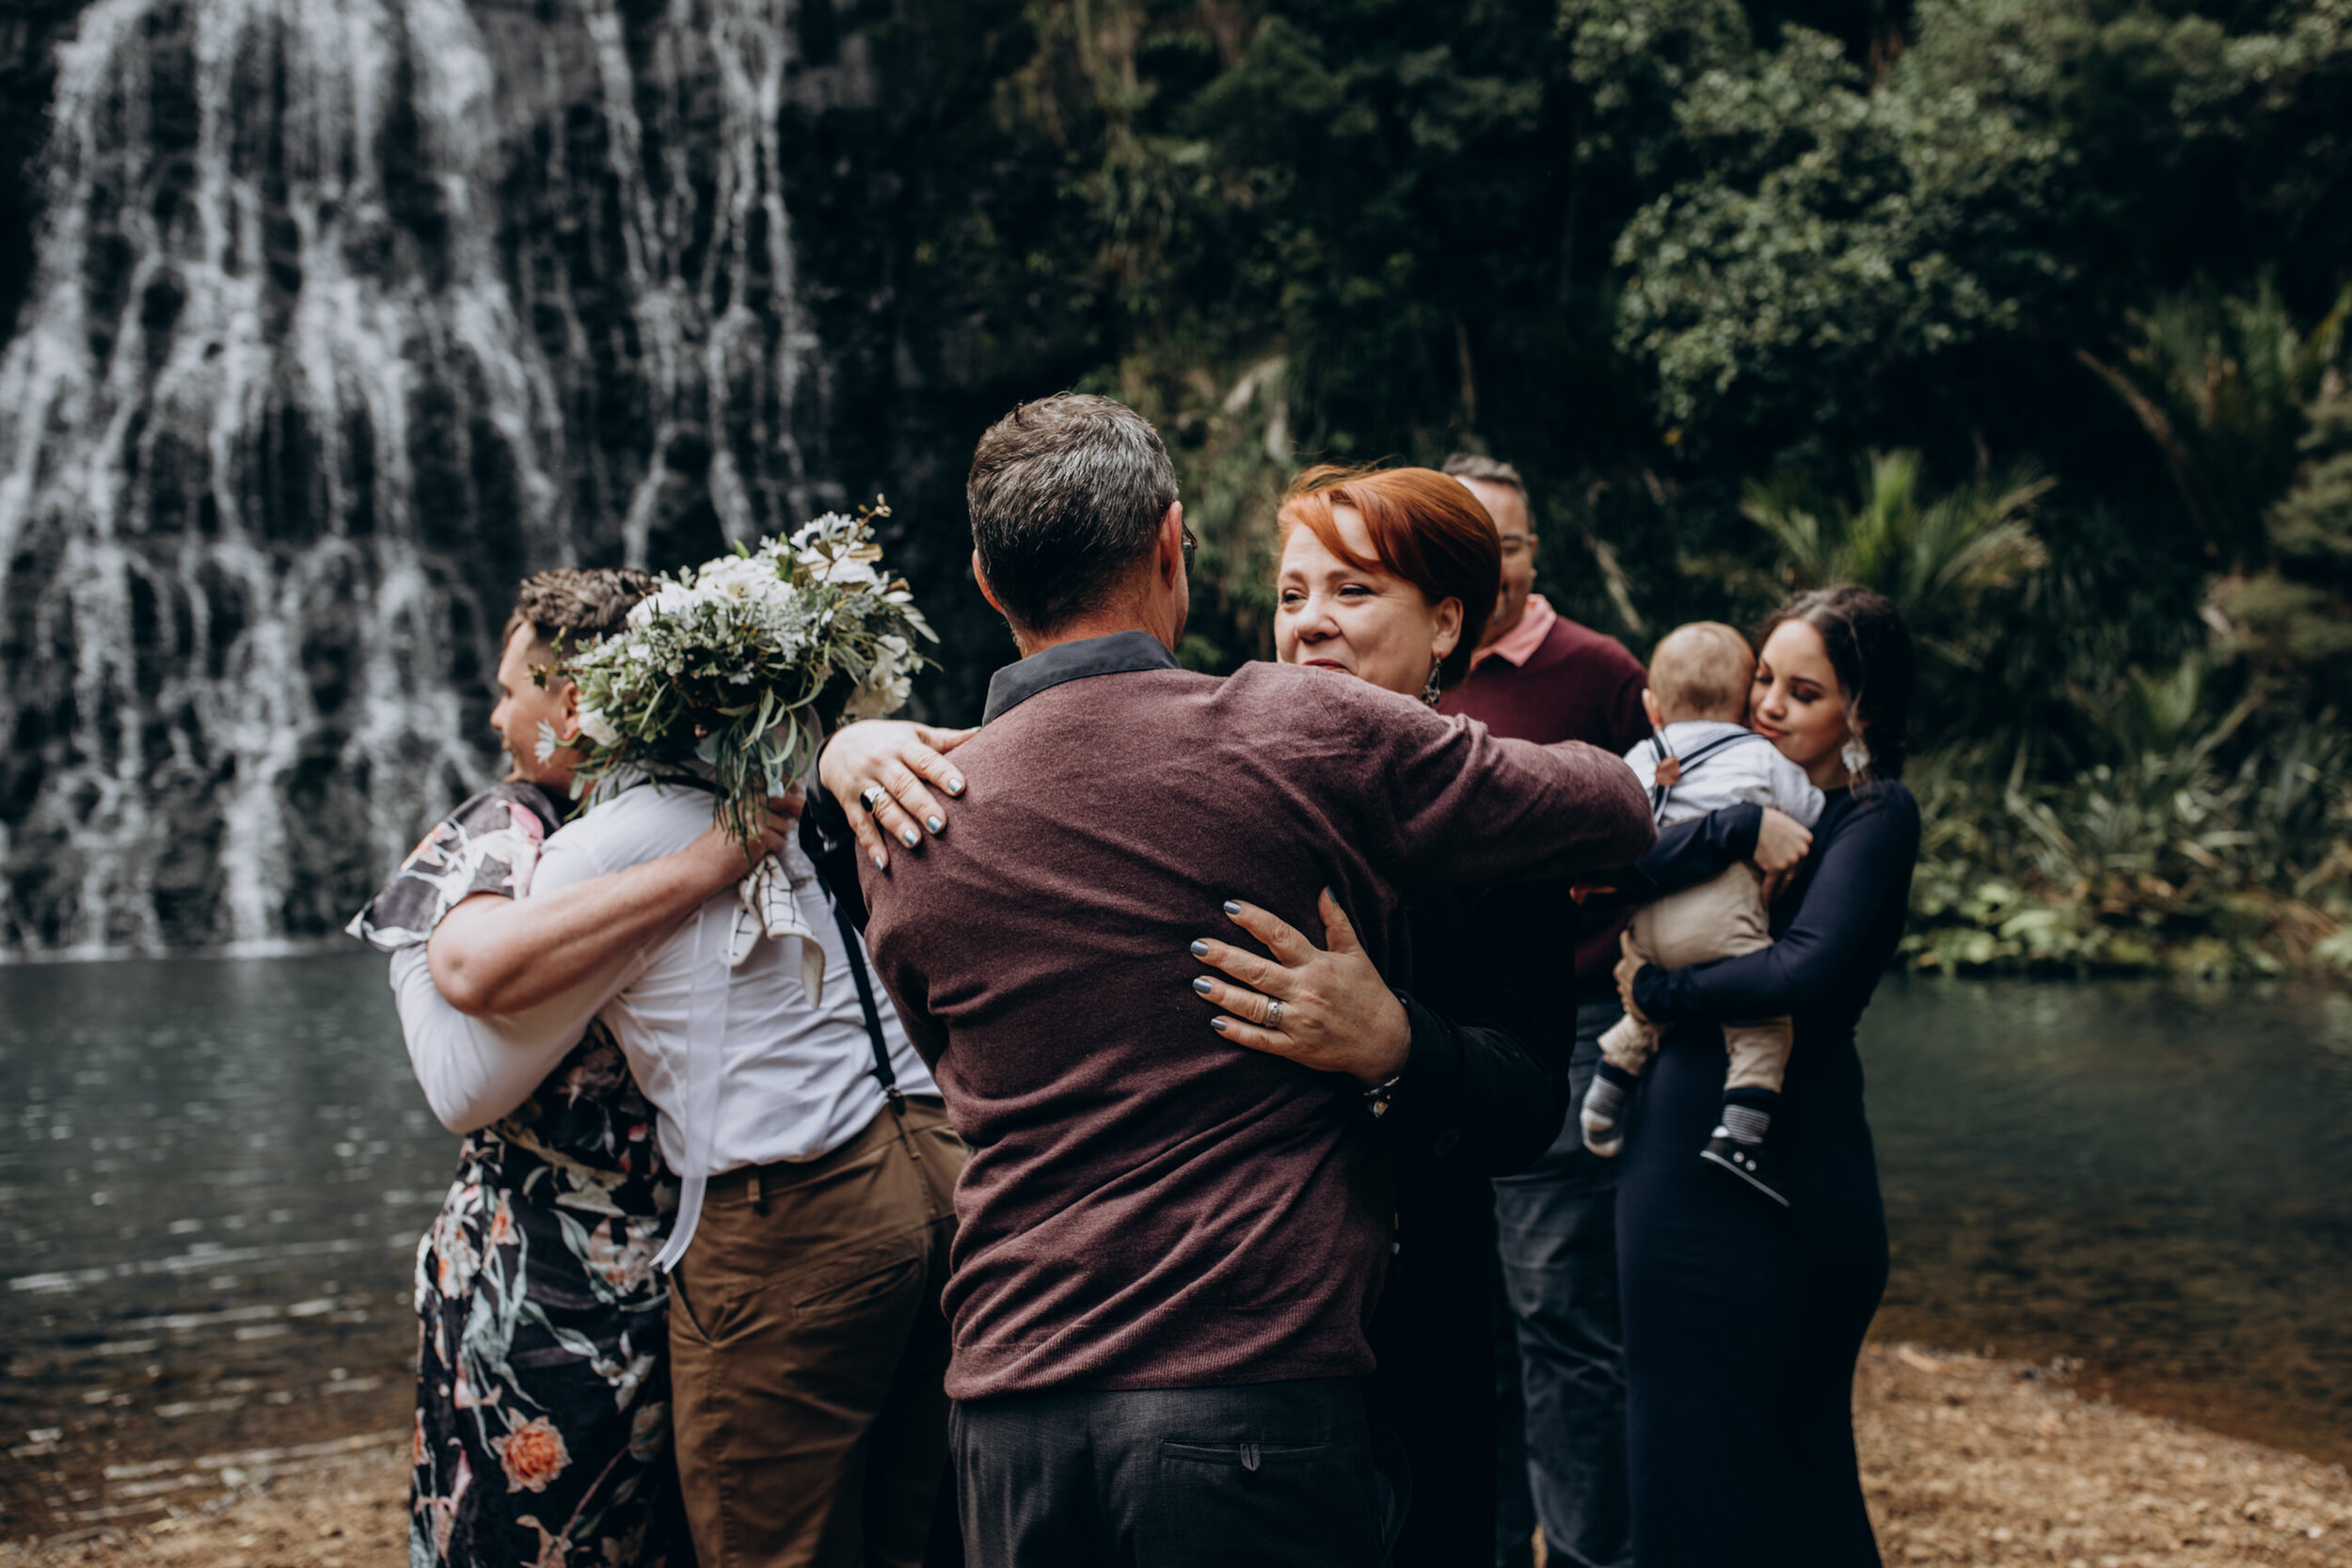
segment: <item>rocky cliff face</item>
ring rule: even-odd
[[[47,140],[20,199],[39,213],[31,245],[0,278],[23,293],[0,370],[0,944],[18,952],[268,942],[331,932],[434,815],[493,773],[485,690],[513,580],[550,563],[676,563],[887,487],[908,534],[897,544],[934,599],[961,600],[958,481],[972,433],[1009,395],[1057,385],[1054,345],[954,370],[972,325],[954,288],[900,285],[916,231],[1007,185],[979,135],[947,147],[939,135],[985,100],[987,53],[1007,21],[988,8],[837,12],[832,0],[104,0],[17,24],[16,79],[47,86]],[[958,656],[993,641],[946,608]],[[930,699],[955,711],[973,679],[961,672]]]

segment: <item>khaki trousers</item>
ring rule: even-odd
[[[1750,953],[1772,944],[1768,915],[1757,873],[1741,863],[1714,878],[1640,909],[1629,928],[1633,951],[1643,961],[1671,970]],[[1729,1058],[1725,1090],[1751,1087],[1780,1090],[1793,1040],[1789,1018],[1722,1025]],[[1629,1014],[1600,1037],[1603,1058],[1629,1073],[1643,1073],[1659,1046],[1661,1029]]]
[[[948,1330],[939,1307],[954,1229],[952,1190],[966,1153],[938,1101],[926,1098],[885,1109],[850,1143],[815,1160],[737,1169],[711,1179],[693,1240],[673,1274],[670,1333],[676,1458],[685,1510],[700,1568],[911,1568],[921,1564],[946,1458]]]

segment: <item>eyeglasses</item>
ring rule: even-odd
[[[1516,559],[1534,550],[1535,538],[1528,534],[1512,533],[1500,535],[1501,555],[1507,560]]]
[[[1181,545],[1183,559],[1185,569],[1188,575],[1193,567],[1200,542],[1187,525],[1184,525]]]

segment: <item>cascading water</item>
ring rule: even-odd
[[[550,564],[616,561],[659,564],[787,525],[843,497],[807,461],[826,426],[825,366],[799,293],[780,137],[793,102],[853,103],[869,94],[857,39],[823,66],[795,60],[795,7],[752,0],[96,0],[59,55],[34,284],[0,368],[0,707],[9,741],[0,764],[0,946],[17,953],[273,942],[329,932],[428,821],[492,769],[483,690],[515,578]]]

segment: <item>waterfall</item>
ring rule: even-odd
[[[436,815],[496,773],[485,690],[515,578],[564,563],[668,563],[727,539],[774,531],[841,496],[810,471],[827,422],[825,365],[799,286],[783,148],[795,103],[851,103],[871,94],[856,35],[821,65],[795,60],[795,7],[752,0],[568,0],[533,7],[465,0],[94,0],[58,55],[33,285],[0,366],[0,950],[87,953],[210,942],[250,949],[331,932]]]

